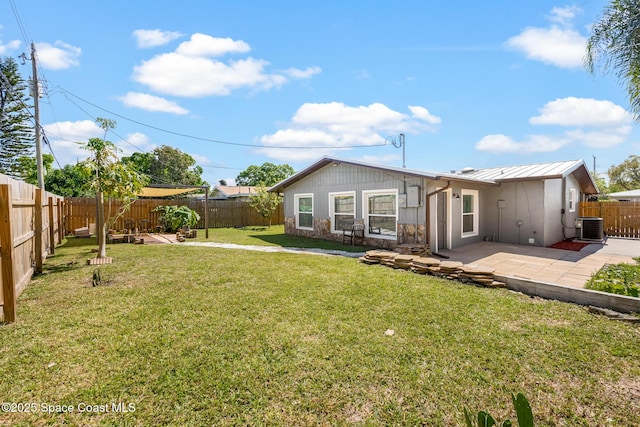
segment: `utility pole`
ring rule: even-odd
[[[31,88],[34,101],[35,131],[36,159],[37,173],[38,185],[43,191],[45,188],[44,182],[43,163],[41,141],[39,104],[39,85],[37,73],[36,54],[35,44],[32,41],[31,46],[32,76]]]

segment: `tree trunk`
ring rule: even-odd
[[[102,192],[97,192],[96,197],[97,207],[96,230],[98,242],[98,251],[97,258],[106,258],[106,234],[104,216],[104,197]]]

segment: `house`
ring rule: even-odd
[[[635,189],[637,190],[632,190],[613,193],[608,194],[607,196],[613,199],[620,201],[636,202],[640,202],[640,189]]]
[[[211,197],[214,200],[224,200],[247,201],[249,198],[249,196],[257,191],[257,187],[251,186],[233,186],[219,185],[214,187]]]
[[[330,157],[325,157],[274,186],[269,191],[284,193],[285,233],[341,241],[343,231],[356,221],[365,223],[364,244],[391,249],[401,244],[429,244],[433,251],[451,249],[483,240],[547,246],[566,238],[575,237],[574,223],[578,215],[578,202],[586,199],[586,195],[599,193],[595,182],[584,162],[580,160],[485,169],[466,168],[459,172],[439,173],[379,165]]]

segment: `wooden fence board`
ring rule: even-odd
[[[159,224],[159,212],[152,211],[159,206],[168,205],[185,205],[199,214],[201,218],[194,228],[205,228],[205,200],[181,199],[138,199],[131,205],[129,210],[117,220],[113,228],[122,231],[125,227],[125,220],[133,219],[138,229],[142,229],[142,220],[148,220],[150,228],[154,230]],[[209,228],[219,228],[239,226],[264,226],[269,225],[269,219],[262,218],[247,202],[241,201],[217,200],[209,200],[208,211]],[[64,209],[64,227],[70,234],[75,228],[88,227],[96,222],[96,206],[94,198],[66,198]],[[271,218],[271,225],[284,223],[284,211],[283,204],[280,204]],[[121,206],[120,202],[111,201],[111,212],[115,212]]]
[[[587,217],[598,217],[603,218],[603,229],[605,234],[609,236],[631,238],[640,238],[640,202],[598,201],[600,202],[581,202],[579,206],[580,216]]]
[[[43,192],[35,186],[8,177],[0,174],[0,290],[0,302],[3,307],[4,322],[10,323],[15,321],[16,300],[29,282],[35,270],[38,258],[42,263],[48,254],[52,252],[55,245],[61,243],[63,236],[55,231],[62,229],[62,216],[51,210],[50,206],[57,205],[63,206],[63,198],[53,194]]]

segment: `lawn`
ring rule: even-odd
[[[276,246],[292,248],[314,248],[332,250],[340,250],[350,252],[361,252],[366,251],[367,247],[342,244],[341,240],[337,242],[323,239],[312,239],[299,236],[284,234],[284,225],[275,225],[270,227],[247,227],[239,229],[233,228],[223,228],[209,229],[209,239],[205,238],[204,230],[198,230],[198,237],[193,241],[227,243],[232,243],[242,245],[271,246]]]
[[[561,426],[585,425],[636,426],[640,386],[640,328],[604,319],[574,305],[532,298],[505,290],[490,290],[378,266],[366,266],[351,258],[287,253],[268,253],[173,245],[113,245],[108,251],[115,263],[100,268],[103,286],[90,287],[94,267],[85,266],[93,241],[70,239],[47,260],[44,274],[34,279],[18,300],[17,323],[0,327],[0,394],[3,402],[34,403],[31,413],[0,412],[1,425],[183,425],[463,425],[463,408],[488,411],[498,418],[514,417],[509,394],[522,391],[529,399],[538,425]],[[241,232],[234,240],[236,244],[252,240]],[[265,242],[281,239],[276,235],[259,239]]]

